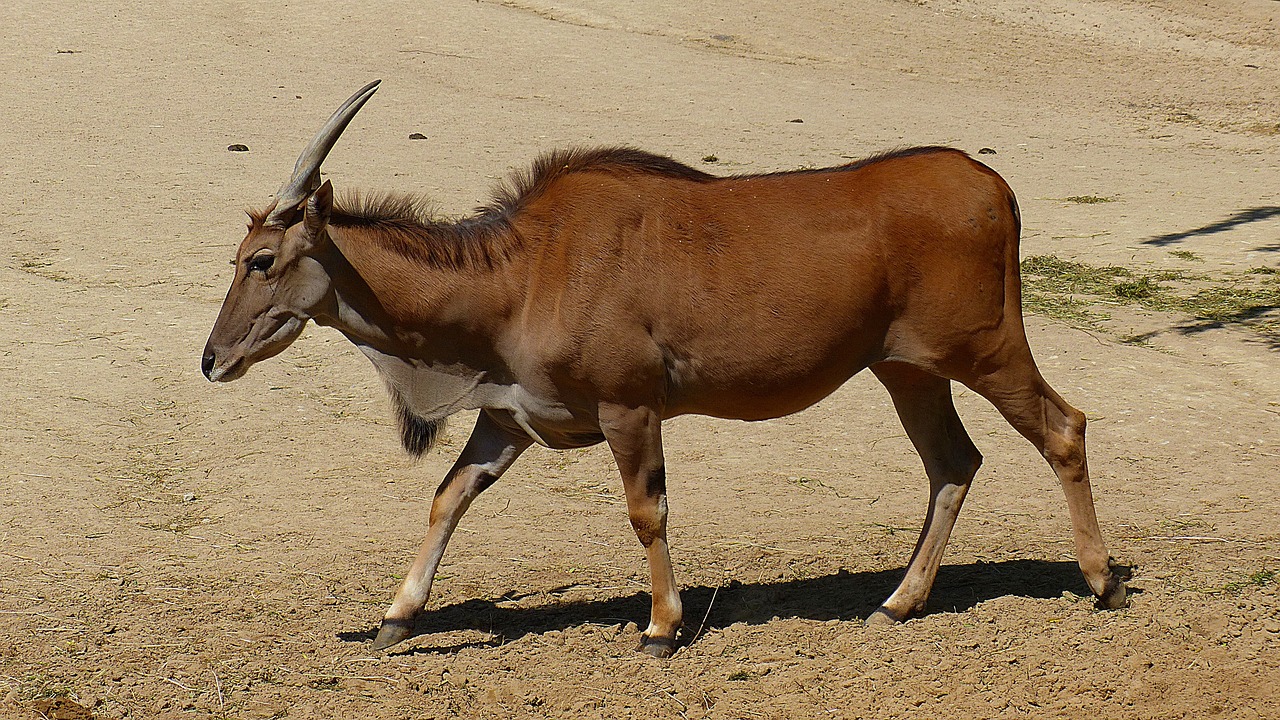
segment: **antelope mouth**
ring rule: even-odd
[[[208,354],[203,358],[202,369],[204,374],[210,382],[228,382],[240,378],[247,372],[248,366],[243,357],[238,358],[229,364],[217,364],[213,354]]]

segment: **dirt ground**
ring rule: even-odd
[[[808,412],[756,425],[681,417],[666,429],[673,553],[691,642],[666,662],[633,652],[648,610],[647,573],[607,450],[531,451],[474,505],[451,545],[419,636],[383,655],[367,645],[424,532],[429,497],[465,437],[471,418],[457,417],[444,445],[417,463],[399,451],[386,396],[368,363],[335,332],[312,328],[285,354],[218,388],[199,375],[199,354],[225,290],[246,207],[265,205],[320,122],[353,90],[374,77],[385,81],[325,165],[336,187],[419,191],[456,215],[483,201],[496,180],[544,150],[571,144],[634,144],[722,174],[829,165],[898,146],[943,143],[977,153],[1015,187],[1024,217],[1023,253],[1142,272],[1195,272],[1215,283],[1272,277],[1280,264],[1280,3],[1275,0],[922,0],[707,2],[568,0],[342,3],[52,1],[0,7],[0,563],[0,718],[129,718],[850,718],[927,717],[1280,718],[1280,491],[1280,344],[1274,306],[1215,321],[1094,300],[1092,325],[1030,315],[1029,336],[1046,378],[1090,417],[1090,463],[1099,513],[1111,553],[1134,571],[1129,609],[1096,611],[1074,562],[1065,502],[1047,465],[985,402],[958,388],[957,406],[987,459],[961,516],[926,616],[891,629],[865,629],[860,622],[897,583],[922,521],[927,483],[883,390],[866,373]]]

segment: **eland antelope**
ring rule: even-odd
[[[886,388],[930,482],[928,513],[904,579],[867,621],[893,624],[923,610],[956,518],[981,459],[952,405],[951,382],[960,382],[988,400],[1046,458],[1065,490],[1080,568],[1102,607],[1119,608],[1127,602],[1125,584],[1112,570],[1096,517],[1086,465],[1084,416],[1050,387],[1037,369],[1024,332],[1020,298],[1018,207],[1010,187],[992,170],[956,149],[917,146],[826,169],[718,177],[655,154],[624,148],[554,151],[501,187],[490,205],[455,223],[432,219],[418,199],[402,195],[359,195],[335,200],[330,182],[321,182],[319,166],[353,116],[376,91],[375,81],[344,102],[304,151],[271,207],[254,214],[237,254],[231,286],[203,353],[203,371],[210,381],[230,381],[291,345],[309,320],[338,329],[368,357],[389,388],[406,450],[419,455],[430,448],[445,417],[463,410],[480,410],[470,438],[433,497],[425,540],[381,624],[373,647],[384,649],[410,636],[451,535],[468,506],[533,443],[562,450],[607,442],[621,475],[631,524],[647,555],[652,585],[651,615],[640,649],[663,658],[673,653],[683,613],[668,550],[668,510],[661,428],[663,420],[688,413],[743,420],[776,418],[808,408],[867,367]]]

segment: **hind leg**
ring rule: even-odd
[[[1085,437],[1085,415],[1070,405],[1045,382],[1028,351],[989,374],[970,379],[965,383],[991,402],[1011,424],[1038,449],[1053,469],[1063,488],[1069,508],[1078,562],[1086,580],[1101,606],[1111,610],[1126,605],[1126,589],[1122,580],[1111,571],[1108,553],[1103,542],[1095,511],[1087,467]]]
[[[950,390],[950,381],[906,364],[885,362],[872,366],[872,371],[889,391],[902,424],[923,462],[930,484],[930,495],[927,515],[917,544],[903,580],[893,593],[867,620],[867,624],[886,624],[898,622],[923,611],[937,573],[945,547],[973,477],[981,463],[982,457],[968,436],[954,408]]]

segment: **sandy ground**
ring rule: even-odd
[[[633,652],[648,606],[646,571],[607,451],[531,451],[473,507],[450,549],[423,634],[384,656],[367,643],[424,531],[428,499],[470,425],[458,417],[444,446],[416,464],[399,452],[385,395],[368,364],[335,333],[312,329],[290,350],[231,386],[211,387],[198,373],[198,356],[225,289],[246,206],[264,205],[320,122],[351,91],[374,77],[385,82],[325,165],[338,188],[391,188],[426,193],[455,215],[483,200],[494,181],[544,150],[569,144],[635,144],[723,174],[821,166],[903,145],[946,143],[983,155],[1020,194],[1025,256],[1050,253],[1081,262],[1226,274],[1280,265],[1280,3],[1273,0],[922,0],[710,2],[567,0],[346,3],[48,1],[6,3],[0,15],[0,626],[0,716],[16,718],[493,718],[1280,717],[1280,529],[1280,342],[1239,325],[1112,307],[1111,332],[1030,316],[1029,334],[1046,377],[1090,418],[1090,459],[1100,517],[1113,555],[1135,568],[1131,608],[1097,612],[1074,563],[1065,504],[1046,464],[981,400],[960,391],[956,403],[987,460],[957,527],[927,616],[887,630],[865,630],[859,622],[896,584],[923,516],[926,481],[882,389],[866,374],[806,413],[759,425],[680,418],[666,432],[674,557],[692,642],[667,662]]]

